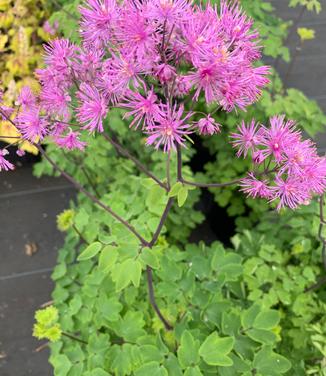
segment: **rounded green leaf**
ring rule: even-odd
[[[158,362],[153,361],[145,364],[135,371],[134,375],[137,376],[168,376],[168,373],[165,367],[161,366],[160,365]]]
[[[95,242],[87,246],[87,248],[79,255],[77,259],[78,261],[82,261],[90,259],[99,253],[102,248],[102,244],[99,242]]]
[[[177,196],[178,204],[179,207],[182,207],[186,201],[188,194],[188,190],[187,188],[183,186],[178,192]]]
[[[199,360],[199,341],[194,339],[194,338],[190,332],[186,330],[184,332],[181,337],[181,344],[177,352],[179,362],[182,368],[184,369],[191,366],[198,364]]]
[[[231,366],[233,363],[232,359],[227,356],[233,348],[234,344],[234,337],[219,337],[217,333],[213,332],[210,336],[208,336],[204,342],[200,347],[199,354],[207,364],[211,365],[222,366]]]
[[[267,330],[272,329],[277,326],[280,320],[280,315],[278,311],[274,310],[269,310],[264,312],[260,312],[255,319],[253,325],[254,328],[259,329],[265,329]]]

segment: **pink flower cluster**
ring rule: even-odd
[[[238,127],[238,133],[231,134],[233,146],[238,149],[237,155],[246,157],[250,153],[255,167],[241,183],[241,189],[250,197],[260,197],[272,201],[278,200],[277,210],[286,206],[294,209],[303,204],[308,204],[314,195],[322,195],[326,186],[326,158],[318,156],[315,144],[309,140],[303,140],[300,132],[293,121],[286,121],[284,116],[275,116],[270,119],[270,126],[257,124],[253,121],[247,125],[243,123]]]
[[[37,142],[50,135],[59,147],[84,149],[86,143],[80,139],[83,129],[92,132],[103,132],[105,122],[112,108],[122,108],[125,112],[124,117],[130,119],[130,127],[142,131],[147,139],[146,144],[168,151],[179,145],[184,146],[188,135],[194,132],[204,135],[213,135],[221,129],[211,116],[200,117],[195,112],[186,110],[191,102],[198,101],[202,96],[207,103],[214,103],[228,112],[236,108],[244,109],[258,99],[262,89],[267,83],[268,67],[253,65],[261,56],[258,41],[258,34],[252,27],[253,22],[242,11],[236,1],[222,0],[219,7],[208,5],[203,7],[186,0],[88,0],[80,7],[81,19],[80,27],[81,45],[76,45],[65,39],[55,39],[45,46],[45,68],[37,70],[36,74],[41,84],[41,92],[36,96],[28,87],[23,89],[17,101],[18,111],[15,121],[24,139]]]

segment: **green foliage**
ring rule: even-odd
[[[57,216],[57,226],[60,231],[67,231],[73,224],[74,216],[75,214],[73,210],[72,209],[68,209],[66,210],[65,210]]]
[[[306,28],[304,27],[302,27],[297,29],[297,32],[302,42],[306,41],[307,40],[311,40],[315,38],[315,30]]]
[[[323,9],[319,0],[290,0],[289,5],[290,7],[294,7],[300,5],[306,7],[306,9],[310,11],[314,11],[318,14]]]
[[[52,342],[60,341],[62,333],[61,328],[58,322],[59,318],[58,311],[54,306],[50,306],[44,309],[36,311],[35,315],[36,323],[34,324],[33,333],[34,336],[39,339],[47,339]]]
[[[276,352],[279,339],[274,333],[279,323],[280,313],[263,305],[245,303],[242,286],[245,282],[242,277],[243,259],[231,250],[227,250],[219,243],[215,243],[210,247],[203,245],[189,245],[184,249],[171,245],[162,252],[156,250],[159,267],[155,273],[155,285],[158,303],[165,315],[174,327],[174,331],[165,331],[162,324],[153,313],[147,298],[147,285],[145,275],[141,275],[138,289],[132,283],[122,287],[114,281],[112,271],[104,270],[98,264],[98,256],[75,264],[71,263],[85,246],[76,246],[76,240],[71,229],[64,247],[60,252],[58,268],[63,264],[71,264],[66,273],[61,275],[54,271],[56,286],[53,295],[58,310],[65,313],[60,317],[60,325],[65,332],[78,333],[86,345],[66,339],[52,346],[51,362],[55,368],[55,375],[61,375],[58,370],[58,357],[66,356],[71,368],[67,374],[83,375],[98,369],[113,375],[144,375],[150,372],[160,375],[202,374],[241,375],[254,369],[258,365],[263,369],[269,361],[283,359],[278,372],[283,373],[289,362]],[[126,257],[123,251],[115,256],[119,264]],[[126,270],[120,270],[125,277],[130,274],[131,268]],[[83,356],[76,358],[76,352]]]

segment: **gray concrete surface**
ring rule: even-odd
[[[41,342],[32,338],[32,331],[34,312],[44,303],[51,299],[52,283],[50,277],[51,271],[56,261],[58,248],[63,244],[63,235],[56,229],[56,215],[68,206],[69,200],[73,198],[74,190],[62,179],[45,178],[39,179],[33,178],[31,167],[25,167],[9,173],[0,173],[0,236],[1,252],[0,275],[0,376],[49,376],[53,374],[48,361],[48,349],[35,353],[35,349],[46,341]],[[35,252],[31,257],[27,254],[32,248]]]

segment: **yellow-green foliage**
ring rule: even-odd
[[[59,320],[58,311],[54,306],[50,306],[44,309],[36,311],[35,316],[36,322],[33,329],[33,336],[39,339],[47,339],[52,342],[58,341],[61,337],[62,333],[58,320]]]
[[[1,86],[5,91],[4,98],[5,104],[12,105],[18,92],[22,86],[29,85],[37,91],[38,85],[33,73],[34,69],[39,65],[42,60],[41,58],[42,44],[51,37],[43,29],[43,25],[45,21],[50,15],[46,0],[0,0],[0,74]],[[17,130],[7,122],[0,123],[0,133],[4,135],[18,135]],[[34,151],[30,145],[25,144],[23,147],[29,151]]]

